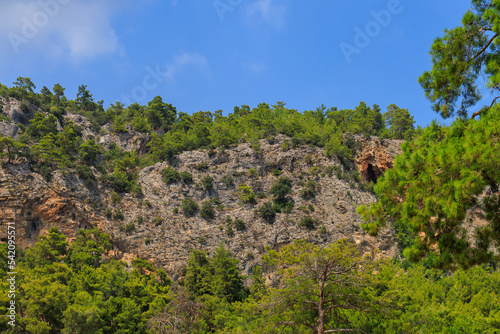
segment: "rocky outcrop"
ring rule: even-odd
[[[16,222],[16,243],[19,247],[26,248],[34,244],[40,234],[47,234],[50,227],[56,227],[68,236],[71,241],[79,229],[85,229],[100,225],[102,219],[95,215],[94,211],[88,204],[89,199],[95,197],[94,192],[82,191],[82,183],[73,175],[55,174],[52,182],[47,182],[38,173],[33,173],[26,164],[10,165],[6,168],[0,170],[0,219],[3,223],[0,227],[0,235],[3,241],[7,235],[5,222]],[[99,194],[98,190],[95,194]]]
[[[67,113],[64,117],[66,122],[72,121],[74,125],[79,126],[82,130],[82,137],[85,141],[90,138],[94,138],[97,144],[101,145],[105,148],[108,149],[111,144],[116,144],[118,147],[127,152],[137,151],[138,155],[145,155],[147,148],[147,144],[150,140],[150,135],[133,130],[129,124],[126,125],[126,132],[115,133],[112,131],[110,123],[104,125],[99,132],[93,131],[91,124],[87,119],[87,118],[79,114]]]
[[[138,132],[132,129],[129,123],[126,127],[127,132],[113,133],[111,130],[111,124],[107,124],[103,126],[101,131],[105,133],[98,137],[97,143],[108,149],[111,144],[114,143],[123,150],[127,152],[131,152],[135,150],[140,155],[145,155],[147,148],[147,144],[150,140],[150,135]]]
[[[401,148],[402,140],[383,139],[376,137],[366,137],[356,136],[356,140],[359,142],[360,150],[356,156],[355,163],[360,173],[363,182],[371,182],[376,183],[378,178],[384,173],[384,171],[393,167],[395,157],[402,152]]]
[[[305,239],[324,246],[343,237],[357,244],[364,252],[378,248],[383,256],[395,256],[397,249],[393,231],[387,228],[378,238],[372,238],[360,228],[361,218],[355,212],[357,206],[375,201],[373,194],[361,190],[356,183],[338,179],[332,167],[341,165],[335,157],[326,157],[323,149],[301,146],[288,150],[282,148],[283,136],[278,136],[272,141],[260,140],[261,153],[256,153],[247,142],[226,150],[219,149],[214,152],[198,151],[184,152],[175,159],[144,168],[139,172],[139,181],[144,195],[141,199],[128,194],[122,194],[119,203],[111,199],[112,190],[99,182],[85,182],[72,173],[55,173],[49,183],[25,165],[9,165],[2,170],[0,176],[0,218],[15,220],[18,231],[18,245],[25,248],[33,245],[38,235],[46,233],[51,226],[57,227],[72,239],[80,228],[97,227],[111,235],[115,248],[113,252],[117,258],[128,259],[139,257],[153,261],[164,267],[175,277],[186,264],[190,250],[197,248],[212,252],[219,243],[226,244],[240,261],[241,269],[247,274],[258,262],[266,247],[276,248],[289,243],[295,239]],[[256,211],[262,204],[272,200],[269,190],[282,175],[293,181],[290,197],[295,204],[291,213],[278,213],[273,224],[261,220]],[[371,137],[363,146],[366,150],[357,161],[374,166],[380,171],[389,166],[389,159],[396,153],[389,152],[396,144]],[[213,219],[202,219],[199,212],[193,217],[185,217],[181,212],[182,200],[190,197],[200,205],[209,200],[215,203],[215,215]],[[162,180],[161,171],[168,166],[191,173],[193,177],[193,184],[178,183],[167,185]],[[237,191],[240,185],[250,186],[257,195],[257,204],[243,204]],[[310,198],[303,198],[301,191],[309,180],[315,183],[315,195]],[[227,220],[243,219],[245,229],[228,228]],[[316,220],[316,227],[310,230],[299,224],[306,216]],[[207,176],[213,177],[213,188],[207,191],[202,184],[202,179]],[[123,215],[123,219],[114,220],[113,216],[119,210]],[[0,233],[4,236],[6,226],[2,224]]]
[[[35,114],[38,109],[37,107],[31,104],[27,103],[23,103],[16,99],[12,98],[6,99],[0,96],[0,101],[3,106],[3,114],[9,117],[10,120],[15,124],[20,123],[24,125],[28,125],[30,120]]]

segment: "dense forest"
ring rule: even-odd
[[[345,174],[360,182],[353,160],[358,149],[353,134],[405,140],[402,153],[373,187],[378,202],[357,208],[365,221],[363,228],[375,237],[387,224],[395,227],[402,252],[393,259],[382,259],[376,251],[363,254],[346,240],[339,240],[323,248],[299,239],[280,249],[267,249],[261,266],[254,267],[250,277],[243,276],[236,260],[222,243],[213,254],[194,249],[180,279],[172,281],[164,270],[145,260],[135,259],[130,264],[112,259],[110,236],[95,229],[81,230],[70,246],[64,234],[53,228],[27,251],[18,250],[17,327],[8,326],[7,244],[0,244],[1,303],[0,330],[21,333],[327,333],[346,331],[370,333],[498,333],[500,329],[500,272],[498,268],[500,244],[500,108],[497,102],[500,85],[500,1],[472,0],[473,9],[465,14],[461,26],[447,31],[434,42],[431,51],[433,67],[418,79],[437,113],[444,118],[456,117],[449,127],[435,122],[424,128],[415,128],[413,118],[406,109],[391,104],[383,114],[378,105],[369,106],[362,102],[355,109],[341,110],[324,106],[302,112],[287,108],[283,101],[271,106],[263,102],[254,108],[242,104],[226,116],[220,111],[181,112],[158,96],[145,105],[115,103],[104,110],[103,101],[96,101],[85,85],[80,85],[75,100],[67,99],[60,84],[35,92],[36,87],[30,78],[19,77],[10,88],[0,84],[0,97],[17,99],[25,111],[38,110],[32,119],[17,124],[21,134],[16,139],[0,137],[0,148],[4,165],[24,161],[49,181],[56,169],[93,181],[92,167],[100,171],[102,181],[118,193],[130,193],[140,199],[142,191],[136,180],[139,170],[160,161],[172,160],[183,151],[201,149],[211,151],[249,141],[256,155],[260,153],[259,139],[285,134],[289,139],[283,143],[283,149],[305,144],[325,148],[325,154],[339,159]],[[89,120],[95,133],[108,126],[116,134],[134,131],[150,135],[146,153],[125,152],[114,145],[102,147],[92,138],[83,139],[82,129],[64,118],[67,113],[79,114]],[[285,197],[290,187],[284,177],[272,189],[276,204],[286,207]],[[492,94],[491,103],[481,108],[480,81],[484,78]],[[485,223],[472,227],[469,213],[473,209],[483,210]],[[164,182],[190,177],[165,169]],[[241,197],[251,202],[251,198],[241,188]],[[10,122],[4,112],[1,119]]]

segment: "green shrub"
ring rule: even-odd
[[[313,166],[309,172],[310,174],[314,175],[318,175],[320,170],[319,171],[319,167],[315,166],[314,167]]]
[[[302,205],[298,207],[298,210],[303,212],[305,213],[309,213],[309,211],[306,206]]]
[[[164,221],[160,216],[156,216],[153,220],[154,225],[157,226],[161,225]]]
[[[316,191],[316,184],[314,181],[310,180],[306,183],[306,184],[304,188],[300,190],[300,195],[305,199],[310,199],[314,197],[315,197]]]
[[[294,206],[294,202],[290,200],[286,201],[281,204],[281,210],[282,212],[287,214],[292,212]]]
[[[255,204],[257,203],[255,194],[251,187],[249,186],[244,185],[240,185],[238,189],[239,197],[242,202],[246,204]]]
[[[127,232],[132,232],[136,228],[134,223],[130,222],[131,223],[126,224],[124,229],[126,233]]]
[[[227,186],[227,187],[232,186],[234,185],[234,181],[232,177],[233,176],[227,175],[221,178],[221,182]]]
[[[199,209],[199,205],[191,198],[187,198],[182,201],[182,203],[181,210],[186,217],[192,217],[196,214]]]
[[[105,213],[104,213],[107,218],[113,217],[112,216],[112,210],[109,208],[108,207],[105,211]]]
[[[124,216],[120,209],[115,209],[115,211],[113,217],[114,220],[123,220],[124,218]]]
[[[184,171],[180,173],[180,177],[183,183],[184,182],[186,184],[191,184],[193,183],[193,179],[192,174],[186,171]]]
[[[257,178],[258,176],[257,170],[255,169],[249,169],[248,174],[249,177],[253,178]]]
[[[201,182],[205,190],[208,191],[212,190],[213,186],[213,184],[214,178],[210,176],[207,175],[201,179]]]
[[[226,227],[226,233],[229,237],[233,237],[234,235],[234,230],[233,230],[231,225],[229,223]]]
[[[260,208],[256,210],[257,214],[268,223],[273,223],[275,219],[276,215],[276,211],[273,206],[274,205],[270,202],[265,202]]]
[[[276,200],[284,200],[286,197],[291,191],[292,187],[292,183],[290,179],[286,177],[280,177],[280,178],[276,184],[270,189],[270,194],[274,196]]]
[[[325,235],[327,232],[327,230],[325,226],[326,225],[322,225],[318,230],[319,234],[321,235]]]
[[[163,180],[167,185],[172,184],[173,184],[179,181],[181,177],[178,171],[170,167],[166,167],[168,168],[163,169],[161,173],[162,177],[163,175]]]
[[[313,163],[312,157],[311,154],[309,154],[309,153],[305,155],[304,160],[308,165],[312,165]]]
[[[75,169],[76,174],[82,179],[86,181],[91,181],[95,180],[95,176],[94,175],[91,168],[87,165],[77,165]]]
[[[241,231],[245,230],[246,228],[245,222],[241,219],[237,219],[233,221],[233,224],[236,229],[236,230]]]
[[[195,169],[199,171],[205,171],[209,169],[207,168],[209,168],[207,163],[205,162],[201,163],[200,163],[195,166]]]
[[[213,204],[211,200],[208,200],[203,202],[201,207],[200,214],[200,215],[203,219],[210,220],[214,218],[215,218],[215,212]]]
[[[137,222],[138,224],[142,224],[144,220],[141,214],[139,217],[138,215]]]
[[[117,203],[121,201],[121,199],[122,199],[120,195],[115,192],[112,192],[111,197],[113,203]]]
[[[178,208],[174,208],[173,211],[174,214],[178,214],[179,210]]]
[[[286,139],[282,142],[281,147],[284,151],[288,151],[290,148],[290,144],[288,140]]]
[[[275,168],[272,170],[272,174],[276,176],[278,176],[282,174],[282,171],[279,169]]]
[[[312,218],[308,216],[307,216],[300,221],[299,226],[305,228],[309,230],[313,230],[316,228],[317,222],[317,221]]]

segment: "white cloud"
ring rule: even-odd
[[[242,62],[241,64],[243,68],[244,68],[251,72],[256,73],[260,73],[266,71],[267,69],[266,65],[262,63],[258,62]]]
[[[275,0],[256,0],[246,5],[246,14],[248,19],[253,21],[258,18],[274,25],[277,27],[281,27],[285,24],[284,19],[286,8],[284,5],[278,5]]]
[[[2,9],[0,13],[0,35],[5,36],[0,45],[4,53],[8,53],[12,56],[22,54],[37,54],[56,59],[66,59],[73,62],[80,62],[101,56],[114,54],[122,51],[117,37],[110,21],[115,10],[124,4],[114,1],[84,0],[27,0],[23,1],[9,1],[2,2]]]
[[[194,67],[200,71],[206,74],[208,73],[208,62],[207,58],[200,54],[195,52],[182,52],[176,55],[175,54],[173,61],[166,66],[165,78],[171,83],[175,82],[177,75],[189,67]]]

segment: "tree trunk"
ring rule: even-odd
[[[317,334],[324,334],[325,320],[325,313],[323,295],[323,289],[322,282],[320,282],[321,290],[319,297],[318,304],[318,321]]]
[[[324,334],[325,320],[325,309],[324,311],[323,306],[320,302],[319,310],[318,308],[319,313],[318,318],[318,323],[317,334]]]

